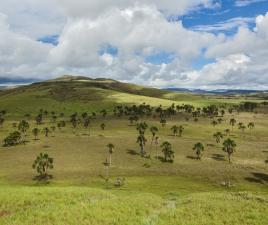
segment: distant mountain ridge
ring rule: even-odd
[[[196,89],[178,88],[165,88],[164,90],[176,92],[192,93],[201,94],[218,94],[229,95],[234,94],[250,94],[263,93],[267,93],[268,91],[268,90],[259,90],[241,89],[220,89],[210,90]]]

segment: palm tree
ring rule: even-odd
[[[228,139],[224,141],[223,146],[223,151],[227,153],[228,154],[228,158],[230,164],[231,162],[231,155],[235,152],[236,144],[234,140]]]
[[[225,129],[224,131],[226,136],[229,135],[230,131],[229,129]]]
[[[109,169],[110,165],[107,158],[106,159],[104,163],[103,163],[105,167],[105,181],[108,182],[109,180]]]
[[[219,125],[220,124],[224,121],[223,120],[222,118],[218,118],[217,120]]]
[[[158,147],[159,141],[159,137],[155,137],[155,141],[154,141],[156,153],[156,159],[158,159]]]
[[[35,119],[36,121],[37,126],[38,125],[42,124],[43,119],[43,115],[42,114],[38,114]]]
[[[213,136],[216,140],[216,141],[218,145],[223,137],[223,134],[220,132],[216,132],[216,134],[215,132]]]
[[[0,125],[1,129],[5,120],[4,118],[0,117]]]
[[[55,126],[51,126],[50,128],[53,133],[53,138],[55,136],[55,132],[56,128]]]
[[[233,130],[234,125],[235,127],[236,122],[237,121],[233,118],[231,119],[230,120],[230,124],[232,127],[232,132]]]
[[[242,129],[243,134],[244,132],[246,128],[246,127],[241,121],[238,125],[238,127],[241,131]]]
[[[211,123],[213,126],[214,127],[218,124],[217,121],[213,120]]]
[[[33,134],[35,138],[34,140],[37,140],[38,135],[40,132],[41,131],[37,128],[34,128],[32,131]]]
[[[150,126],[150,131],[152,134],[152,136],[150,148],[150,157],[151,155],[151,150],[155,137],[156,133],[158,132],[158,128],[156,126],[152,126],[151,128]]]
[[[23,143],[25,144],[26,141],[27,131],[28,130],[30,126],[28,122],[24,120],[23,120],[19,123],[18,130],[20,131],[24,134],[24,138]]]
[[[152,126],[150,129],[150,130],[152,134],[152,143],[154,139],[157,132],[158,132],[158,128],[156,126]]]
[[[204,152],[204,147],[202,143],[199,142],[195,144],[193,148],[194,151],[196,152],[197,158],[198,159],[200,160],[201,158],[201,154],[203,150]]]
[[[40,175],[40,178],[45,178],[49,175],[47,173],[49,169],[53,169],[53,158],[49,157],[50,156],[46,153],[40,153],[37,157],[32,166],[34,170],[35,168]]]
[[[45,127],[43,130],[44,133],[47,138],[50,131],[48,127]]]
[[[167,120],[162,118],[160,121],[160,122],[163,128],[164,127],[165,127],[167,121],[165,121]]]
[[[137,143],[140,145],[141,153],[142,158],[145,154],[145,152],[144,148],[147,141],[143,133],[140,133],[138,137],[137,138]]]
[[[179,128],[179,127],[175,125],[171,127],[172,132],[174,136],[176,136],[178,132]]]
[[[112,155],[114,151],[115,146],[111,143],[110,143],[108,144],[107,145],[107,146],[109,154],[109,164],[111,167],[112,163]]]
[[[106,126],[103,122],[100,126],[102,130],[104,130]]]
[[[183,132],[184,128],[181,124],[179,127],[178,133],[179,131],[179,137],[181,137]]]
[[[249,127],[251,134],[252,132],[252,131],[255,126],[256,125],[252,122],[248,123],[248,129]]]
[[[168,142],[166,141],[161,144],[162,151],[164,155],[164,161],[167,162],[169,158],[169,161],[173,162],[174,157],[174,153],[172,149],[172,145]]]
[[[139,134],[144,134],[148,126],[146,122],[140,122],[142,123],[138,123],[136,126],[136,128],[139,132]]]

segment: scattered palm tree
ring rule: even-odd
[[[55,126],[51,126],[50,128],[53,134],[53,138],[55,135],[56,127]]]
[[[150,148],[150,157],[151,155],[151,149],[154,142],[155,137],[157,132],[158,132],[158,128],[156,126],[152,126],[151,128],[150,126],[150,131],[152,135],[151,143]]]
[[[147,140],[144,135],[143,133],[142,134],[141,132],[137,138],[137,143],[139,144],[141,151],[141,155],[142,157],[145,155],[145,151],[144,147],[145,149],[145,145],[147,141]]]
[[[47,127],[46,126],[43,130],[44,133],[47,138],[48,136],[48,135],[50,132],[49,128]]]
[[[213,120],[211,123],[213,126],[214,127],[218,124],[217,121]]]
[[[203,150],[204,152],[204,147],[202,143],[199,142],[195,144],[193,148],[194,151],[196,152],[197,158],[198,159],[200,160],[201,158],[201,154]]]
[[[213,136],[216,140],[216,141],[218,145],[223,137],[223,134],[220,132],[215,132],[217,133],[213,134]]]
[[[180,137],[181,137],[184,129],[185,128],[181,125],[180,125],[178,130],[179,136]]]
[[[42,124],[43,120],[43,114],[41,113],[39,114],[35,117],[36,123],[38,125]]]
[[[168,142],[166,141],[161,144],[162,151],[164,155],[164,160],[166,163],[169,159],[170,162],[173,162],[174,157],[174,153],[172,149],[172,145]]]
[[[166,123],[167,123],[166,119],[163,119],[163,117],[160,121],[160,122],[163,128],[164,126],[165,128]]]
[[[156,159],[158,159],[158,149],[159,141],[159,137],[155,137],[155,142],[154,140],[156,154]]]
[[[4,118],[0,117],[0,126],[2,129],[5,119]]]
[[[179,129],[179,127],[175,125],[171,127],[171,129],[174,137],[175,136],[176,137],[178,133]]]
[[[136,126],[136,128],[139,132],[139,134],[144,134],[148,126],[146,122],[140,122],[142,123],[138,123]]]
[[[28,130],[30,126],[28,122],[24,120],[23,120],[19,123],[18,128],[18,130],[22,132],[24,135],[23,143],[25,144],[26,141],[27,131]]]
[[[242,129],[243,134],[244,132],[246,128],[246,127],[241,121],[238,125],[238,127],[241,131]]]
[[[41,131],[37,128],[34,128],[32,131],[32,132],[34,136],[34,140],[37,140],[38,136],[38,135],[40,132]]]
[[[231,155],[235,152],[236,144],[234,140],[228,139],[224,141],[223,144],[223,151],[227,153],[228,154],[228,158],[230,164],[231,162]]]
[[[38,174],[39,174],[39,178],[44,179],[48,177],[48,171],[49,169],[53,169],[53,158],[49,157],[50,156],[46,153],[40,153],[37,157],[32,166],[34,170],[35,169],[36,169]]]
[[[229,135],[230,131],[229,129],[225,129],[224,131],[226,136]]]
[[[103,131],[104,131],[106,126],[103,122],[100,126]]]
[[[236,122],[237,121],[233,118],[229,120],[231,121],[229,122],[232,127],[232,132],[233,130],[234,125],[235,127]]]
[[[109,164],[111,167],[112,163],[112,155],[114,151],[115,146],[111,143],[110,143],[108,144],[107,145],[107,146],[109,154]]]
[[[223,120],[222,118],[218,118],[217,120],[218,124],[220,124],[224,121]]]
[[[249,127],[251,134],[253,129],[254,129],[255,125],[253,122],[249,122],[251,123],[248,123],[248,129]]]

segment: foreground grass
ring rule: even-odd
[[[0,224],[13,225],[50,225],[54,224],[61,225],[85,224],[100,225],[110,225],[114,224],[119,225],[147,225],[151,224],[160,225],[196,225],[222,225],[226,224],[239,225],[264,225],[268,220],[268,200],[267,196],[260,196],[246,192],[222,192],[200,193],[190,194],[183,197],[175,197],[163,198],[158,195],[139,192],[124,192],[124,190],[116,190],[116,191],[87,188],[73,187],[56,188],[52,187],[31,187],[9,188],[1,187],[0,198]]]

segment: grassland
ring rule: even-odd
[[[164,104],[179,103],[170,92],[166,98],[147,96],[96,87],[84,90],[84,98],[79,89],[79,96],[68,96],[53,92],[52,84],[49,92],[45,83],[45,88],[28,87],[20,93],[13,90],[0,96],[1,108],[7,107],[6,121],[0,131],[1,140],[15,129],[12,124],[19,121],[25,113],[30,113],[30,127],[27,138],[27,143],[11,147],[0,147],[0,224],[17,225],[59,225],[91,224],[96,225],[138,225],[142,224],[171,225],[266,225],[268,220],[268,166],[266,162],[268,155],[268,116],[264,113],[252,114],[254,113],[225,114],[222,123],[214,127],[211,124],[212,118],[200,117],[196,123],[192,118],[187,122],[183,113],[169,119],[165,127],[161,127],[158,119],[143,117],[140,121],[146,121],[149,126],[158,126],[160,142],[169,141],[172,145],[175,155],[174,163],[166,163],[153,157],[151,159],[141,157],[139,146],[136,142],[137,136],[136,126],[131,125],[126,117],[116,118],[109,116],[105,119],[100,116],[95,119],[87,130],[80,126],[73,130],[69,122],[66,127],[46,137],[42,132],[36,141],[30,131],[35,127],[43,128],[55,125],[47,115],[42,125],[36,125],[33,119],[37,111],[41,108],[58,113],[64,112],[67,120],[72,112],[92,111],[112,106],[120,102],[128,104],[146,102],[154,105]],[[232,164],[228,163],[226,155],[213,137],[214,133],[230,127],[229,120],[234,117],[239,123],[255,122],[255,127],[251,133],[247,128],[244,133],[236,127],[229,135],[237,144],[237,148],[232,157]],[[54,158],[54,168],[51,172],[53,179],[48,183],[40,183],[33,179],[37,172],[30,167],[39,152],[46,152]],[[115,144],[115,151],[112,156],[112,165],[109,170],[110,177],[108,183],[103,179],[106,169],[103,163],[108,156],[107,143]],[[203,96],[188,96],[181,94],[182,102],[187,101],[202,105],[207,105],[218,100],[215,96],[202,103]],[[206,146],[201,160],[196,160],[193,145],[197,142],[201,142]],[[170,128],[174,125],[181,125],[185,127],[182,137],[173,137]],[[118,188],[113,185],[118,176],[126,179],[124,186]],[[147,130],[145,134],[147,139],[146,152],[150,151],[151,133]],[[220,100],[220,104],[232,104],[246,99]],[[105,131],[100,128],[100,123],[106,123]],[[227,187],[222,184],[231,181],[231,187]],[[95,97],[89,93],[94,90]],[[151,151],[155,156],[155,147]],[[136,92],[142,88],[135,87]],[[87,100],[89,94],[92,100]],[[100,92],[104,93],[100,99]]]
[[[262,102],[264,98],[259,98],[255,96],[240,97],[242,96],[201,95],[185,93],[179,93],[134,85],[119,82],[111,80],[100,79],[94,80],[82,77],[63,77],[58,79],[49,81],[20,87],[4,91],[0,91],[0,108],[8,111],[9,118],[20,118],[24,115],[29,113],[33,114],[37,114],[40,109],[45,109],[49,111],[64,112],[67,114],[73,113],[75,110],[77,113],[98,111],[104,108],[111,111],[115,105],[122,104],[140,104],[144,102],[148,103],[152,106],[169,106],[173,103],[178,104],[191,104],[197,107],[207,106],[213,104],[217,105],[228,104],[238,104],[247,100],[258,102]]]

